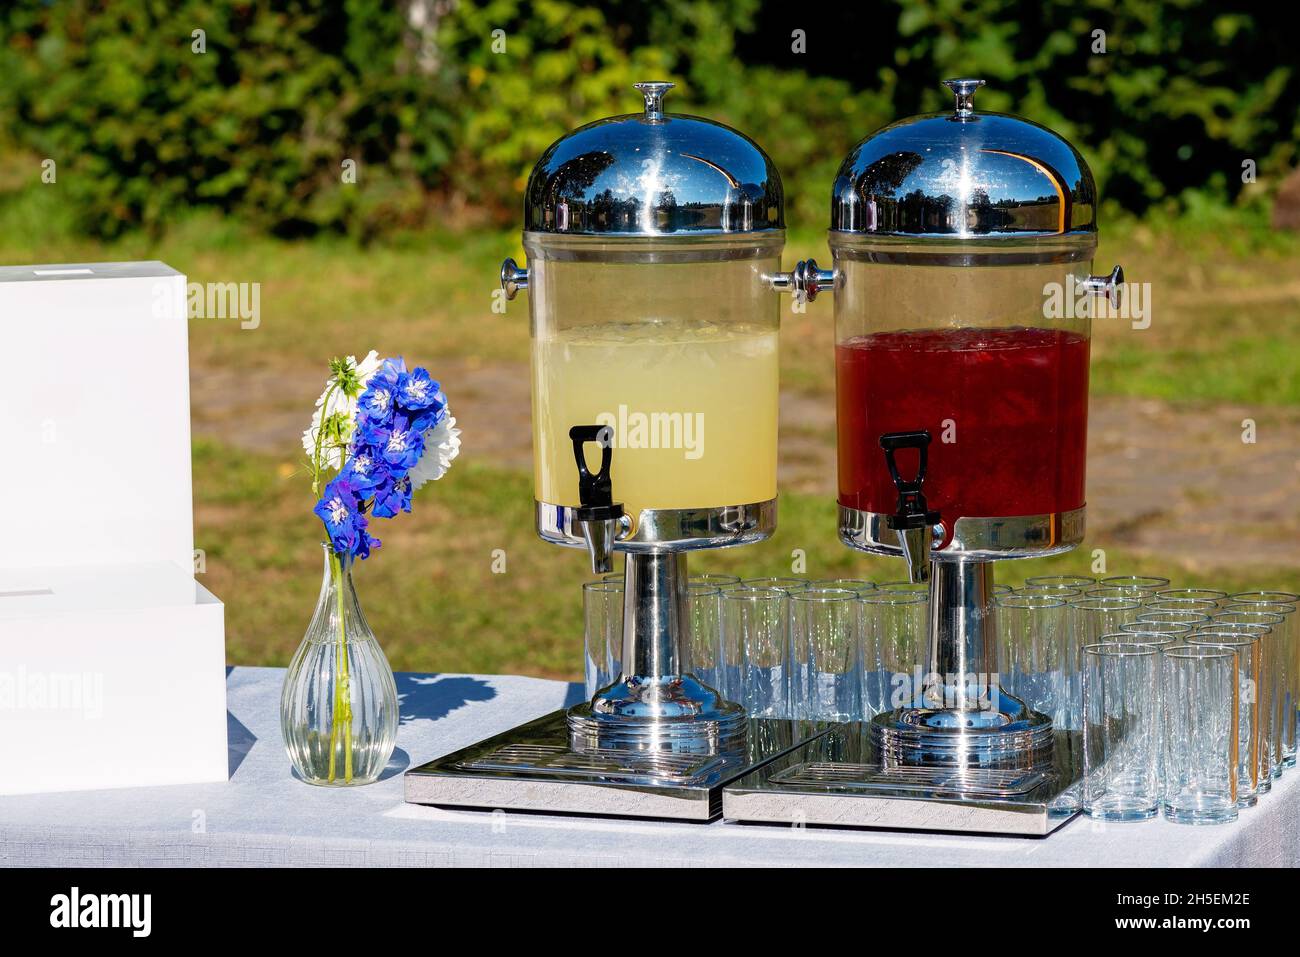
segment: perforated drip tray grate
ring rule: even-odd
[[[794,786],[825,787],[901,792],[919,795],[989,797],[1010,797],[1027,794],[1047,781],[1047,776],[1037,772],[972,769],[958,771],[938,768],[911,768],[881,769],[872,765],[830,762],[809,762],[794,765],[770,775],[771,783]]]
[[[455,762],[455,767],[468,771],[497,771],[548,776],[560,775],[581,778],[606,775],[612,778],[659,781],[676,784],[686,784],[707,776],[724,767],[727,759],[717,756],[679,755],[607,749],[587,752],[573,752],[564,746],[512,742],[474,759]]]

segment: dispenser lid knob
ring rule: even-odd
[[[942,83],[951,90],[955,97],[955,117],[964,119],[974,114],[973,97],[976,91],[985,84],[985,80],[969,78],[954,78],[945,80]]]
[[[663,99],[666,93],[676,85],[672,82],[660,81],[646,81],[635,83],[634,87],[643,94],[646,119],[653,121],[661,120],[663,116]]]

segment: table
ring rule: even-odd
[[[379,783],[349,790],[311,787],[293,779],[280,737],[278,705],[283,669],[235,667],[227,673],[230,779],[229,783],[0,797],[0,863],[10,866],[647,866],[656,867],[761,865],[782,866],[1294,866],[1300,862],[1300,771],[1291,770],[1234,825],[1194,828],[1158,821],[1104,825],[1079,817],[1046,839],[858,831],[729,824],[689,824],[448,810],[404,804],[401,771],[578,700],[580,686],[526,677],[431,674],[397,674],[402,716],[395,757]]]

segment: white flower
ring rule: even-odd
[[[425,449],[420,459],[408,474],[414,491],[430,481],[436,481],[443,476],[459,453],[461,443],[459,429],[455,428],[456,419],[450,415],[448,410],[448,414],[438,425],[424,432]]]
[[[348,356],[337,371],[330,376],[317,402],[310,427],[302,434],[302,445],[309,458],[314,459],[319,438],[322,467],[333,470],[341,468],[347,446],[355,429],[358,400],[369,380],[382,367],[382,360],[374,349],[359,364],[354,356]]]

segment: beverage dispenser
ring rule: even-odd
[[[523,238],[527,268],[506,259],[500,278],[508,299],[526,288],[530,313],[535,515],[537,533],[546,541],[588,551],[593,572],[608,573],[617,554],[625,556],[622,674],[590,700],[408,774],[408,797],[427,802],[494,806],[675,817],[714,816],[719,786],[801,739],[757,721],[692,674],[684,659],[688,552],[762,541],[776,529],[779,285],[784,229],[782,181],[767,155],[748,137],[711,120],[663,112],[670,83],[638,82],[645,110],[592,123],[558,140],[539,159],[526,187]]]
[[[994,767],[1036,765],[1051,755],[1052,724],[998,687],[992,561],[1062,553],[1080,543],[1084,533],[1090,315],[1097,295],[1117,302],[1123,280],[1119,267],[1106,277],[1091,274],[1097,235],[1097,193],[1092,175],[1078,151],[1056,133],[1020,117],[976,111],[972,100],[983,80],[946,80],[956,99],[953,111],[901,120],[864,139],[844,161],[833,187],[830,240],[835,270],[822,274],[813,263],[798,270],[814,296],[818,285],[835,284],[839,526],[841,541],[858,550],[903,558],[912,582],[930,581],[929,647],[918,698],[873,720],[871,732],[883,764]]]

